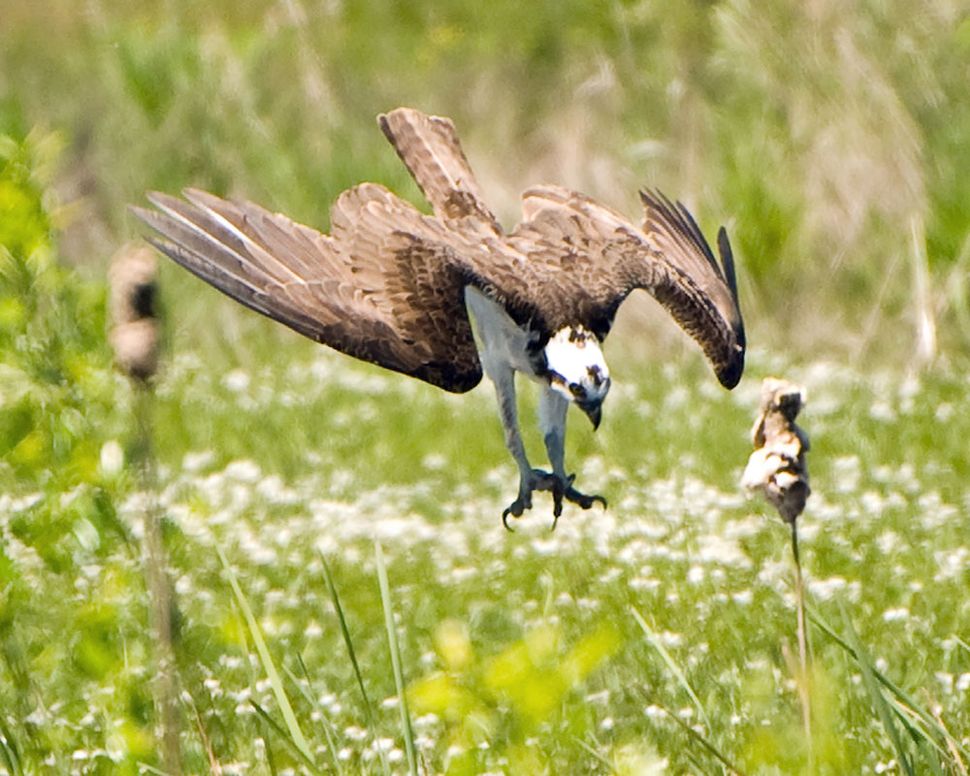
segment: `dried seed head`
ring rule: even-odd
[[[803,511],[810,492],[806,455],[810,446],[808,436],[794,422],[804,403],[805,388],[775,378],[767,378],[763,384],[760,411],[752,432],[752,439],[755,449],[750,457],[742,478],[742,485],[748,489],[761,491],[776,508],[786,522],[793,523]]]
[[[112,327],[109,340],[114,350],[117,366],[130,377],[143,382],[149,380],[155,373],[158,365],[159,323],[156,312],[157,292],[156,276],[157,266],[155,253],[145,245],[126,245],[113,256],[109,273]]]

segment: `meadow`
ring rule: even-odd
[[[970,259],[969,105],[970,22],[958,3],[886,3],[842,13],[834,4],[580,3],[267,3],[46,3],[42,6],[0,0],[0,743],[0,774],[167,773],[152,685],[158,657],[142,555],[145,513],[160,514],[173,592],[182,773],[966,774],[970,765],[970,501],[967,265]],[[247,196],[321,227],[335,194],[359,180],[379,180],[418,203],[421,197],[373,124],[374,114],[400,103],[454,117],[496,210],[513,223],[519,189],[543,179],[580,188],[633,215],[638,186],[657,185],[690,203],[708,232],[725,221],[736,245],[750,345],[747,376],[733,393],[720,390],[698,352],[647,301],[629,304],[605,349],[616,381],[599,432],[573,416],[566,451],[580,487],[609,498],[608,510],[567,508],[554,532],[546,498],[506,532],[499,516],[516,492],[515,469],[504,448],[490,385],[456,397],[325,351],[236,307],[173,266],[161,266],[166,333],[162,370],[147,398],[113,369],[107,341],[105,262],[136,230],[124,211],[146,191],[194,185]],[[799,524],[813,669],[804,677],[796,659],[793,571],[787,526],[739,487],[763,376],[780,375],[805,385],[813,494]],[[530,450],[541,450],[526,390],[522,407]],[[138,415],[150,417],[151,450],[137,434]],[[811,697],[810,733],[806,733],[799,692]]]

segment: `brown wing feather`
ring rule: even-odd
[[[692,278],[702,292],[709,297],[729,324],[743,334],[743,324],[739,307],[732,254],[724,227],[719,230],[718,244],[724,266],[723,271],[716,261],[710,247],[691,214],[682,203],[673,203],[659,192],[652,193],[644,191],[640,195],[647,210],[644,230],[650,243],[658,249],[666,261]]]
[[[556,283],[570,286],[571,300],[563,316],[584,324],[604,337],[620,304],[635,287],[647,290],[666,308],[678,324],[700,344],[722,383],[733,388],[743,371],[744,333],[734,285],[734,273],[726,233],[718,235],[728,277],[719,268],[704,237],[684,205],[673,204],[662,195],[641,194],[648,208],[647,224],[642,232],[627,221],[622,215],[578,193],[554,186],[542,186],[525,191],[523,209],[526,220],[509,236],[535,262],[541,262],[547,275],[556,277]]]
[[[334,207],[334,221],[342,224],[335,239],[246,201],[228,201],[200,191],[186,191],[186,201],[161,194],[148,195],[156,210],[133,208],[134,213],[159,235],[150,241],[165,254],[237,301],[311,338],[353,356],[457,392],[469,390],[481,380],[481,369],[464,302],[466,266],[450,247],[434,239],[434,228],[415,210],[373,183],[361,191],[345,192]],[[412,301],[422,307],[427,314],[412,314]]]
[[[438,218],[458,229],[466,231],[480,231],[486,234],[501,234],[501,229],[495,216],[485,204],[477,181],[460,144],[454,125],[450,119],[427,115],[411,108],[399,108],[378,117],[379,125],[422,190]]]
[[[403,108],[379,117],[380,126],[434,207],[435,217],[424,216],[380,185],[366,183],[344,192],[332,207],[330,236],[244,201],[230,201],[190,189],[183,200],[156,193],[148,196],[158,210],[133,209],[159,235],[151,242],[183,266],[247,306],[343,352],[454,391],[468,390],[480,380],[481,370],[464,302],[464,287],[473,284],[501,304],[517,323],[541,333],[580,323],[605,338],[619,305],[634,288],[645,288],[663,304],[685,331],[698,341],[724,384],[733,388],[743,369],[744,337],[729,243],[723,228],[718,236],[723,272],[688,209],[658,194],[641,193],[648,215],[642,231],[618,213],[584,196],[557,186],[536,187],[523,194],[524,221],[511,235],[504,235],[483,199],[450,120]]]
[[[653,261],[640,256],[631,257],[627,267],[637,285],[646,288],[664,305],[685,331],[699,343],[710,361],[721,383],[732,389],[739,381],[743,372],[746,341],[734,278],[734,268],[725,230],[719,230],[719,244],[727,276],[719,265],[692,215],[682,203],[673,203],[662,194],[643,191],[641,198],[647,210],[644,231]]]

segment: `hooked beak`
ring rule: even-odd
[[[594,432],[600,424],[602,416],[602,401],[577,404],[579,408],[586,414],[593,426]]]

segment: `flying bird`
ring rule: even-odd
[[[147,194],[154,209],[131,208],[155,233],[147,239],[162,253],[242,304],[343,353],[457,393],[470,391],[486,374],[494,384],[506,443],[519,469],[519,494],[502,514],[503,523],[531,508],[534,491],[550,491],[556,520],[566,500],[586,509],[606,499],[578,492],[563,460],[568,406],[576,405],[597,428],[612,379],[601,348],[622,302],[636,289],[646,289],[702,348],[721,384],[730,390],[740,381],[744,364],[745,338],[730,244],[723,226],[718,234],[720,265],[688,209],[657,192],[640,192],[646,215],[641,227],[582,194],[549,184],[524,191],[522,223],[506,232],[485,202],[451,120],[401,107],[378,117],[378,124],[429,201],[434,214],[426,215],[379,184],[365,182],[341,193],[331,210],[329,235],[244,200],[229,200],[195,189],[184,190],[182,199],[156,192]],[[534,379],[541,386],[538,419],[552,471],[533,468],[526,455],[517,414],[515,373]]]

